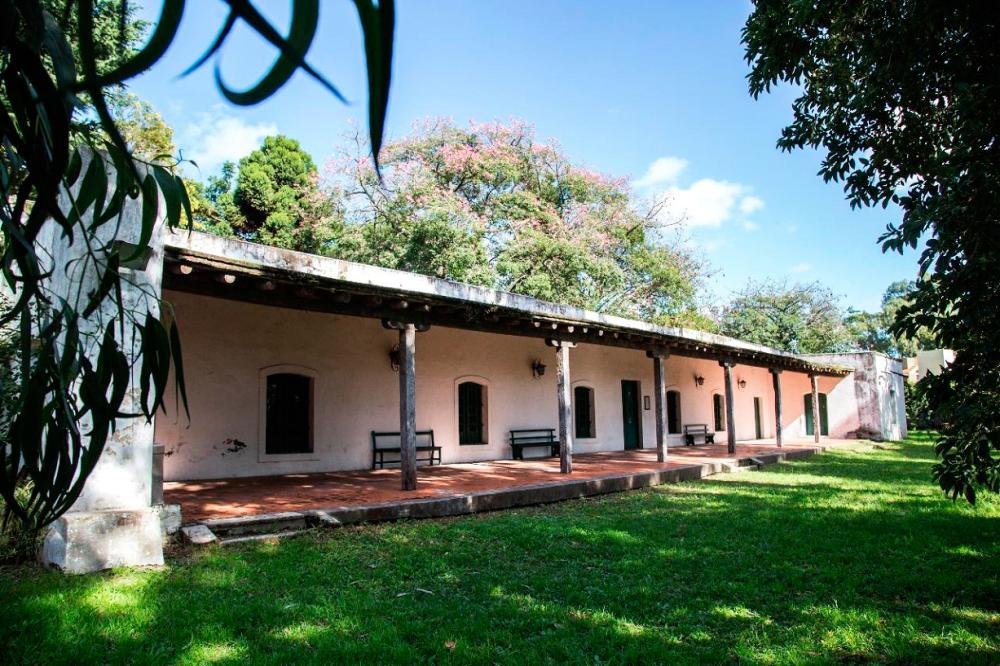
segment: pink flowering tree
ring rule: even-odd
[[[609,177],[573,164],[556,146],[538,142],[531,127],[521,122],[457,125],[444,119],[421,122],[409,137],[387,144],[382,150],[382,180],[375,175],[362,140],[352,150],[328,163],[327,175],[344,194],[347,223],[329,253],[349,259],[493,287],[545,299],[666,324],[704,327],[711,324],[694,307],[703,266],[684,248],[670,224],[664,224],[658,203],[640,205],[633,197],[628,179]]]

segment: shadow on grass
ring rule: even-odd
[[[541,661],[660,662],[750,662],[883,661],[988,663],[998,661],[1000,556],[997,502],[990,500],[975,509],[942,500],[911,461],[931,460],[930,447],[907,444],[869,453],[837,452],[763,471],[537,508],[456,519],[349,528],[272,544],[202,551],[161,571],[126,571],[77,579],[42,572],[0,579],[5,618],[0,634],[11,662],[284,663],[459,661],[520,663]]]

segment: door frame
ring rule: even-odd
[[[763,402],[761,396],[753,396],[754,406],[755,430],[755,439],[763,439]]]
[[[622,379],[621,384],[622,406],[623,450],[637,450],[643,448],[642,410],[642,398],[641,383],[639,380],[627,379]],[[634,409],[636,417],[636,446],[631,448],[627,447],[626,433],[625,402],[625,388],[627,384],[634,385],[635,391]]]
[[[821,436],[829,436],[828,394],[820,392],[818,393],[819,399],[818,409],[820,421],[819,427]],[[811,429],[810,426],[812,419],[812,392],[804,394],[804,428],[806,436],[814,436],[815,430],[815,423]]]

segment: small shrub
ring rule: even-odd
[[[939,429],[941,425],[935,414],[935,410],[928,397],[925,382],[912,382],[906,381],[905,386],[905,404],[908,429],[925,430]]]
[[[35,558],[40,536],[38,531],[26,529],[22,523],[13,515],[8,515],[4,501],[0,498],[0,563],[9,564],[22,562]],[[29,497],[31,490],[29,483],[19,484],[15,492],[15,497],[22,505],[26,503]]]

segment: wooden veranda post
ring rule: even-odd
[[[812,373],[810,376],[812,401],[812,411],[814,431],[814,439],[815,443],[820,443],[821,431],[818,384],[818,376]]]
[[[727,450],[730,455],[736,454],[736,439],[734,409],[734,396],[732,382],[732,369],[733,363],[730,361],[719,361],[724,370],[725,394],[725,404],[727,435]]]
[[[415,393],[415,348],[416,330],[414,324],[405,324],[399,328],[399,340],[400,362],[399,369],[400,407],[400,438],[401,452],[402,490],[407,491],[417,489],[416,442]]]
[[[776,444],[779,448],[783,446],[782,406],[781,382],[780,377],[782,370],[777,368],[771,368],[770,371],[772,375],[774,396],[775,412],[775,434]]]
[[[573,444],[572,431],[572,414],[571,383],[569,359],[569,349],[575,347],[575,343],[551,339],[546,342],[557,350],[557,375],[558,413],[560,452],[560,473],[567,474],[572,473],[572,448]]]
[[[669,353],[665,351],[654,350],[646,353],[653,359],[654,369],[655,413],[657,462],[665,462],[667,453],[667,438],[668,422],[666,392],[666,363]]]

